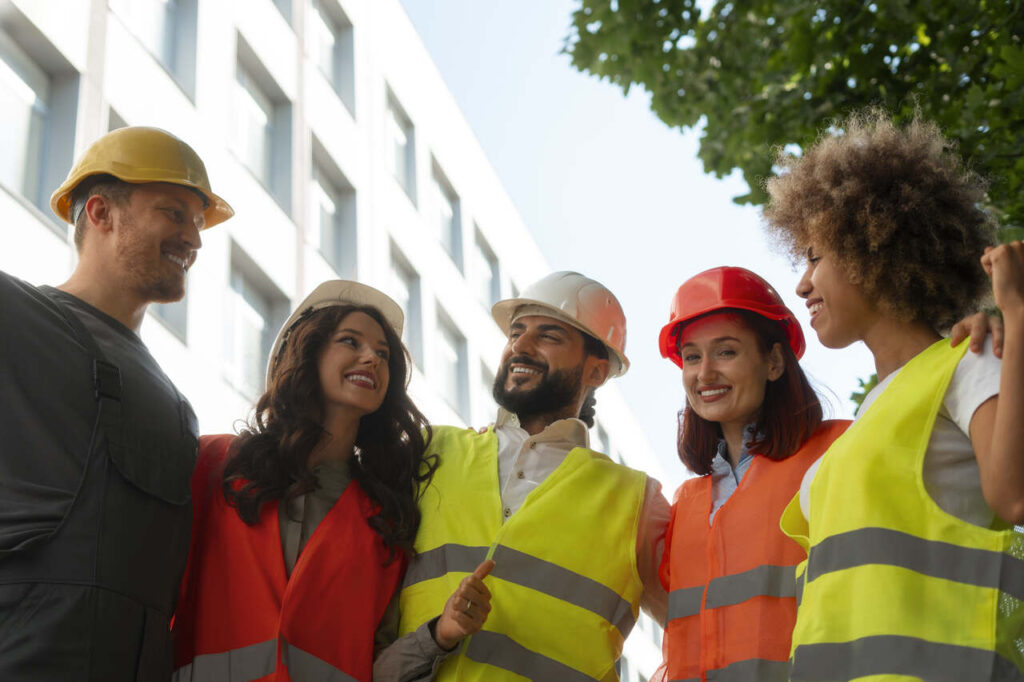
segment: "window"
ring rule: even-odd
[[[487,365],[481,360],[480,367],[480,380],[478,396],[476,402],[477,408],[477,413],[475,416],[475,422],[479,424],[489,423],[494,420],[496,414],[497,406],[492,397],[493,387],[495,377]]]
[[[438,312],[437,327],[438,334],[435,343],[435,362],[434,373],[436,377],[435,384],[442,396],[457,413],[464,418],[468,417],[466,407],[466,342],[455,326],[439,308]]]
[[[148,306],[151,313],[158,319],[183,343],[187,343],[187,314],[188,310],[187,301],[187,294],[179,301],[168,303],[155,303]]]
[[[291,0],[273,0],[273,4],[275,5],[290,26],[292,22],[292,5]]]
[[[310,187],[310,205],[307,238],[320,252],[342,279],[355,279],[357,275],[357,253],[356,200],[355,191],[336,167],[331,164],[327,155],[314,137],[314,154]]]
[[[291,108],[290,103],[240,35],[238,41],[238,58],[234,88],[233,149],[241,161],[265,187],[287,213],[291,209]]]
[[[412,201],[416,203],[415,172],[415,132],[411,122],[393,96],[389,91],[387,103],[387,135],[389,148],[388,153],[388,162],[390,171]]]
[[[45,40],[19,11],[15,4],[5,10],[3,26],[0,30],[0,184],[14,195],[21,197],[40,210],[48,219],[47,224],[61,237],[66,237],[66,226],[51,213],[48,202],[50,191],[61,185],[73,160],[79,93],[79,78],[77,72],[58,50]]]
[[[283,312],[287,310],[288,301],[266,278],[237,247],[233,248],[227,311],[227,328],[225,336],[224,358],[229,380],[246,396],[253,399],[259,396],[264,388],[266,365],[268,356],[279,325],[283,320]]]
[[[335,0],[313,0],[310,18],[310,53],[323,74],[349,111],[354,115],[355,107],[354,31],[351,23]]]
[[[500,299],[500,272],[497,258],[478,228],[475,231],[473,265],[472,269],[475,289],[478,298],[488,309]]]
[[[110,0],[110,7],[124,22],[127,27],[138,39],[141,45],[147,49],[175,79],[190,97],[194,96],[197,7],[197,0]]]
[[[108,108],[108,123],[107,128],[108,132],[122,128],[127,127],[127,123],[121,115],[117,111],[112,108]]]
[[[4,33],[0,33],[0,147],[4,152],[0,157],[0,182],[37,204],[40,193],[41,173],[40,164],[44,133],[49,110],[50,77]]]
[[[432,182],[432,203],[434,214],[433,219],[438,238],[446,251],[461,271],[463,267],[460,202],[458,196],[454,191],[435,161],[433,165]]]
[[[402,338],[410,353],[415,364],[422,368],[422,336],[420,278],[393,244],[391,254],[391,265],[388,283],[388,293],[401,307],[405,315],[405,321]]]

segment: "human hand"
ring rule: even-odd
[[[491,608],[490,604],[491,594],[482,581],[493,569],[496,563],[492,560],[484,560],[470,576],[465,577],[446,603],[435,629],[435,640],[442,649],[451,650],[465,638],[478,632],[486,621]]]
[[[468,425],[467,430],[474,431],[479,434],[485,434],[493,425],[493,423],[489,425],[476,428]]]
[[[1024,242],[1018,241],[993,247],[987,247],[981,259],[981,264],[992,281],[994,299],[1004,316],[1019,319],[1024,313]]]
[[[1004,333],[1003,321],[999,316],[978,312],[963,319],[956,323],[951,329],[951,345],[955,346],[965,339],[970,338],[969,349],[975,353],[981,353],[987,336],[991,333],[993,341],[993,352],[996,357],[1001,358]]]

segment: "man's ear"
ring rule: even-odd
[[[108,198],[98,194],[94,194],[88,198],[84,209],[90,228],[94,228],[104,232],[109,232],[113,230],[114,224],[112,213],[115,203]]]
[[[597,388],[604,384],[608,379],[610,371],[610,363],[608,359],[602,359],[595,356],[590,356],[586,359],[584,369],[583,384],[588,387]]]
[[[785,368],[785,361],[783,351],[780,343],[776,342],[768,353],[769,370],[768,377],[769,381],[774,381],[778,379],[784,374]]]

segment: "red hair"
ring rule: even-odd
[[[775,344],[779,344],[784,360],[784,372],[777,380],[768,382],[754,431],[756,439],[746,444],[750,452],[765,456],[774,460],[782,460],[794,454],[821,424],[823,414],[821,404],[788,343],[786,333],[781,324],[747,311],[735,309],[723,309],[707,314],[734,313],[743,325],[757,336],[763,354],[767,354]],[[679,413],[677,443],[679,458],[687,468],[699,475],[711,474],[711,463],[717,453],[718,443],[723,437],[718,423],[705,420],[687,403]]]

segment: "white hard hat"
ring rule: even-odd
[[[275,360],[290,332],[297,323],[313,312],[327,307],[349,305],[373,307],[377,309],[399,337],[403,334],[404,314],[400,306],[387,295],[372,287],[354,281],[338,280],[330,280],[320,284],[296,307],[277,335],[268,360],[266,382],[269,388]]]
[[[609,352],[611,377],[621,376],[629,369],[629,362],[624,352],[626,337],[626,326],[624,313],[616,297],[603,285],[576,272],[560,271],[551,274],[525,288],[520,297],[497,302],[492,308],[492,316],[502,330],[507,335],[514,320],[527,315],[545,315],[560,320],[601,341]]]

